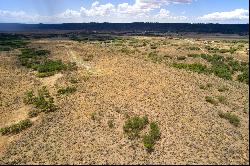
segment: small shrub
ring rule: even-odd
[[[177,60],[185,60],[187,58],[184,56],[181,56],[177,57]]]
[[[202,89],[207,90],[207,89],[212,87],[213,85],[210,83],[205,84],[207,85],[200,85],[200,89]]]
[[[200,54],[189,54],[186,56],[194,58],[199,58],[200,56]]]
[[[37,110],[31,110],[33,111],[29,111],[28,114],[29,118],[37,117],[39,115],[39,111]]]
[[[160,137],[160,131],[158,125],[154,122],[150,124],[150,130],[149,134],[146,134],[143,138],[144,147],[148,150],[146,151],[150,151],[148,152],[152,151],[155,143]]]
[[[214,84],[208,83],[205,85],[209,88],[211,88],[213,85]]]
[[[219,102],[223,104],[226,104],[226,97],[224,96],[217,96]]]
[[[114,126],[114,121],[113,120],[109,120],[108,123],[109,128],[113,128]]]
[[[206,96],[205,99],[206,101],[212,104],[217,105],[219,103],[217,101],[210,96]]]
[[[62,95],[76,92],[77,91],[76,87],[68,87],[64,89],[64,88],[58,90],[57,93],[60,95]]]
[[[67,67],[66,65],[61,62],[63,61],[57,60],[58,61],[52,60],[48,60],[38,66],[38,69],[37,69],[39,73],[45,73],[49,72],[50,74],[50,72],[59,71],[66,69]]]
[[[163,60],[164,59],[160,56],[156,54],[158,53],[154,52],[150,52],[152,53],[149,53],[148,58],[150,59],[155,63],[161,63]]]
[[[188,47],[189,50],[200,50],[200,48],[198,47]]]
[[[131,118],[126,121],[124,126],[123,127],[124,132],[127,134],[128,134],[129,138],[134,138],[139,137],[139,133],[148,123],[148,118],[145,116],[141,118],[136,116]]]
[[[151,48],[152,49],[157,49],[157,46],[152,45]]]
[[[72,71],[77,70],[78,67],[77,66],[76,62],[72,62],[68,63],[66,67],[68,69],[66,70]]]
[[[237,80],[244,83],[249,84],[249,71],[248,70],[244,72],[243,73],[238,75],[237,78]]]
[[[17,123],[7,127],[1,128],[0,131],[2,135],[17,134],[21,132],[21,131],[26,129],[32,126],[32,122],[28,119],[24,120],[23,120]]]
[[[240,120],[238,116],[234,114],[228,113],[219,112],[219,116],[224,119],[226,119],[232,124],[237,127],[238,125],[239,127],[240,121]]]
[[[97,118],[97,114],[98,113],[95,112],[91,113],[91,118],[92,120],[96,120]]]
[[[221,92],[228,91],[229,89],[229,88],[225,86],[222,86],[218,88],[218,91]]]
[[[27,104],[32,104],[34,101],[34,92],[32,91],[28,91],[28,93],[27,91],[23,100],[24,103]]]
[[[79,83],[78,82],[78,80],[74,78],[71,78],[69,82],[73,84]]]
[[[145,135],[143,139],[144,146],[148,151],[152,151],[154,146],[154,141],[153,137],[149,134],[147,135]]]
[[[36,76],[40,78],[44,78],[47,77],[52,76],[57,72],[48,72],[44,73],[37,73]]]
[[[89,61],[93,60],[94,56],[95,55],[89,54],[85,55],[84,57],[82,57],[84,61]]]
[[[208,88],[204,85],[200,85],[200,87],[199,85],[200,89],[208,90],[206,89]]]

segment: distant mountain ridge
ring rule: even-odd
[[[180,23],[138,23],[74,23],[52,24],[29,24],[7,23],[0,23],[0,31],[4,32],[17,31],[27,31],[50,30],[75,30],[104,32],[143,32],[147,31],[156,32],[174,32],[172,33],[180,32],[184,32],[207,33],[213,33],[232,34],[249,35],[249,24],[202,24]]]

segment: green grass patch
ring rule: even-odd
[[[24,120],[23,120],[17,123],[7,127],[1,128],[0,131],[2,135],[17,134],[21,132],[21,131],[26,129],[32,126],[32,122],[28,119]]]
[[[227,65],[223,64],[215,64],[211,67],[210,72],[211,72],[215,74],[217,76],[224,79],[228,80],[232,80],[232,74],[229,67]]]
[[[57,71],[57,72],[62,70],[66,70],[67,69],[67,65],[62,62],[63,61],[57,60],[47,60],[37,66],[37,71],[40,73],[49,73]]]
[[[224,119],[226,119],[232,124],[237,127],[238,126],[240,125],[240,118],[236,115],[231,113],[227,113],[219,112],[219,116]]]
[[[243,83],[249,84],[249,71],[247,71],[249,70],[245,71],[237,76],[237,80],[240,82],[244,82]]]
[[[48,59],[48,55],[50,54],[50,51],[46,50],[38,50],[26,48],[21,50],[22,53],[18,56],[19,62],[20,60],[21,65],[34,70],[38,71],[37,76],[40,77],[47,77],[53,75],[58,72],[64,70],[73,70],[77,69],[76,64],[74,63],[70,63],[66,64],[64,63],[60,60],[54,60]]]

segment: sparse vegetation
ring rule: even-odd
[[[234,72],[240,72],[242,73],[238,75],[237,80],[248,84],[249,80],[249,69],[248,71],[249,66],[248,62],[241,62],[237,60],[236,60],[232,57],[228,57],[226,58],[220,55],[214,54],[215,55],[203,54],[188,54],[188,57],[197,58],[201,58],[206,60],[206,61],[211,63],[211,67],[203,71],[203,73],[212,73],[217,76],[224,79],[228,80],[232,80]],[[174,63],[173,66],[177,68],[181,68],[190,70],[190,65],[193,65],[191,64],[187,64],[179,63],[181,64]],[[200,71],[198,70],[192,70],[195,71]]]
[[[245,71],[241,74],[240,73],[237,77],[237,80],[244,83],[249,84],[249,71],[247,71],[249,70]]]
[[[62,88],[57,91],[58,94],[61,95],[72,93],[76,92],[77,90],[77,88],[75,87],[65,87],[67,88]]]
[[[226,119],[232,124],[237,127],[238,126],[240,125],[240,120],[238,116],[234,114],[230,113],[227,113],[219,112],[219,116],[224,119]]]
[[[38,96],[35,96],[33,91],[30,91],[26,93],[26,95],[24,99],[24,103],[27,104],[31,104],[36,108],[40,110],[42,112],[48,113],[49,112],[54,112],[57,108],[55,104],[54,106],[54,98],[51,96],[50,95],[46,87],[41,88],[43,89],[38,90]]]
[[[184,69],[189,70],[200,73],[206,73],[207,71],[207,67],[205,65],[198,63],[191,64],[179,63],[175,63],[174,62],[173,67],[180,69]]]
[[[26,129],[32,126],[32,122],[28,119],[24,120],[23,120],[17,123],[7,127],[1,128],[0,131],[2,135],[17,134],[21,132],[21,131]]]

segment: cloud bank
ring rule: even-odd
[[[199,20],[206,21],[218,21],[235,20],[248,20],[249,18],[249,10],[243,9],[237,9],[227,12],[216,12],[208,14],[205,15],[198,18]]]
[[[4,22],[5,19],[9,22],[32,23],[48,23],[79,22],[133,22],[137,21],[146,22],[187,22],[191,20],[190,18],[186,16],[186,12],[181,12],[180,15],[176,15],[165,8],[170,4],[190,4],[195,0],[135,0],[133,4],[126,3],[122,3],[115,5],[111,3],[101,4],[98,1],[94,1],[90,7],[79,7],[79,10],[66,9],[65,11],[53,15],[47,16],[36,14],[28,13],[24,11],[16,11],[0,10],[0,22]],[[216,12],[208,14],[198,17],[191,19],[195,22],[213,22],[217,21],[238,20],[249,20],[249,11],[245,9],[237,9],[227,12]]]

